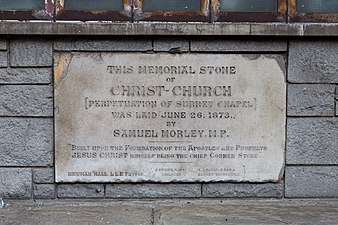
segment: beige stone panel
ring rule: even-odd
[[[285,63],[281,55],[200,54],[184,54],[180,55],[164,54],[120,53],[58,53],[54,55],[55,95],[55,128],[56,182],[131,182],[152,181],[156,182],[243,181],[253,182],[278,181],[282,176],[284,164],[286,103]]]

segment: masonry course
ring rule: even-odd
[[[4,68],[0,68],[0,84],[50,84],[52,81],[52,68]]]
[[[288,107],[287,111],[289,116],[334,116],[334,111],[335,111],[334,107],[335,103],[334,99],[335,85],[317,84],[288,84]]]
[[[58,40],[54,42],[54,49],[58,51],[130,51],[134,52],[141,51],[141,52],[152,51],[152,41],[149,39],[125,39],[127,40],[119,39],[100,39],[102,40],[94,39],[88,39],[84,40],[74,39],[65,38],[65,39]]]
[[[108,184],[106,187],[106,197],[119,198],[188,198],[201,197],[201,184],[149,184],[143,183],[145,184]]]
[[[232,198],[260,197],[262,198],[266,197],[273,198],[280,198],[284,196],[283,184],[275,183],[250,184],[246,183],[238,183],[240,184],[232,183],[211,183],[207,184],[203,184],[202,188],[203,197]]]
[[[7,56],[7,52],[5,51],[0,51],[0,68],[3,67],[7,67],[8,63]]]
[[[293,167],[286,167],[285,174],[285,197],[302,198],[338,198],[338,166],[315,166],[303,167],[295,166]]]
[[[6,50],[7,48],[7,44],[5,39],[0,39],[0,50]]]
[[[338,146],[338,118],[289,118],[287,124],[287,133],[286,156],[286,164],[316,164],[320,165],[333,164],[337,164],[338,160],[337,146]]]
[[[289,48],[289,58],[288,77],[288,81],[292,83],[338,83],[338,78],[337,74],[338,66],[337,56],[338,48],[338,41],[334,40],[316,41],[294,40],[290,41]]]
[[[34,183],[51,184],[55,182],[54,175],[54,168],[37,168],[33,169],[33,181]]]
[[[0,106],[0,116],[24,116],[45,117],[49,117],[53,116],[53,86],[21,85],[0,85],[0,102],[2,103]]]
[[[191,40],[191,51],[194,52],[251,52],[282,52],[287,51],[287,41],[268,41],[263,39],[261,40],[245,40],[223,39],[212,39],[210,40]]]
[[[336,86],[336,93],[335,97],[336,103],[336,116],[338,116],[338,86]]]
[[[61,184],[57,186],[57,196],[60,198],[103,198],[104,196],[104,186],[101,184]]]
[[[44,39],[19,38],[11,41],[10,44],[10,65],[14,67],[35,67],[48,66],[52,66],[53,63],[52,58],[52,42]]]
[[[39,199],[50,199],[55,198],[55,185],[53,184],[34,184],[33,187],[34,198]]]
[[[32,197],[32,174],[31,169],[27,168],[0,168],[0,195],[2,198],[17,199],[28,199]],[[0,213],[1,215],[1,210]]]
[[[53,123],[51,119],[44,119],[38,118],[34,119],[18,118],[0,118],[0,137],[1,135],[0,144],[1,148],[0,155],[0,166],[48,166],[53,164]]]

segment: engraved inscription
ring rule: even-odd
[[[55,78],[55,126],[56,178],[57,182],[139,182],[146,181],[165,182],[180,181],[187,182],[210,181],[241,181],[258,182],[279,180],[284,166],[285,106],[286,99],[283,63],[283,58],[278,55],[255,55],[193,54],[173,55],[169,54],[113,53],[56,53],[54,70]]]

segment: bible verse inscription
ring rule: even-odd
[[[165,182],[179,181],[186,182],[209,181],[279,181],[283,170],[285,133],[286,86],[283,57],[277,55],[235,55],[213,54],[186,54],[180,55],[160,54],[122,53],[56,53],[54,70],[55,82],[55,126],[56,178],[57,182],[138,182],[146,181]]]

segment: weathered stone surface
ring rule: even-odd
[[[314,84],[288,84],[288,115],[291,116],[334,116],[334,93],[335,87],[334,85]]]
[[[0,51],[0,67],[6,67],[8,66],[7,53],[6,51]]]
[[[152,218],[152,210],[150,207],[136,206],[126,206],[121,204],[110,206],[109,205],[87,204],[78,203],[68,204],[64,202],[57,204],[46,204],[46,199],[42,203],[40,202],[34,205],[18,206],[13,203],[1,210],[0,217],[0,224],[7,225],[17,225],[21,224],[30,225],[80,225],[78,224],[88,225],[153,225]]]
[[[336,225],[338,211],[337,206],[323,205],[288,205],[286,204],[250,205],[246,202],[240,202],[241,205],[236,205],[226,202],[228,204],[206,205],[204,206],[193,204],[177,207],[163,207],[155,213],[155,225],[175,225],[179,224],[190,225],[204,225],[208,224],[219,225],[229,224],[230,225],[278,225],[282,224],[303,225],[311,224],[326,225]]]
[[[57,196],[60,198],[100,198],[104,197],[104,186],[99,184],[62,184],[57,186]]]
[[[325,197],[338,198],[338,166],[313,166],[311,167],[286,167],[285,174],[285,197]]]
[[[34,40],[30,38],[23,38],[21,39],[15,39],[10,42],[10,62],[11,66],[16,67],[31,67],[48,66],[52,66],[52,42],[47,40],[41,39],[36,39]]]
[[[204,225],[208,224],[222,225],[226,224],[233,225],[278,225],[282,224],[303,225],[315,224],[320,225],[336,225],[338,218],[338,201],[334,199],[330,200],[310,200],[306,199],[268,200],[257,199],[253,200],[212,200],[208,199],[200,200],[196,200],[190,199],[186,200],[178,199],[180,200],[134,201],[104,201],[100,200],[92,201],[49,200],[23,201],[5,201],[9,203],[1,210],[0,217],[0,224],[50,225],[99,224],[134,225],[144,225],[183,224]]]
[[[336,23],[332,23],[328,22],[329,23],[299,23],[299,25],[303,26],[305,36],[310,36],[315,37],[313,36],[328,37],[333,37],[334,33],[338,34],[338,26],[335,26]],[[329,29],[325,29],[325,25],[323,24],[327,24],[328,25],[327,28]],[[300,33],[302,33],[301,31]]]
[[[53,184],[34,184],[34,198],[38,198],[45,199],[55,198],[55,185]]]
[[[294,83],[338,83],[338,78],[337,74],[338,68],[337,54],[338,50],[338,41],[314,41],[297,40],[293,41],[290,41],[289,54],[289,61],[288,81]]]
[[[281,179],[284,161],[286,93],[286,89],[283,58],[279,55],[235,55],[213,54],[184,54],[88,53],[63,53],[55,55],[55,98],[56,178],[57,182],[138,182],[153,181],[166,182],[227,181],[249,181],[253,182],[276,181]]]
[[[338,143],[338,118],[288,118],[287,135],[286,162],[288,164],[337,164],[338,160],[338,153],[337,149]]]
[[[155,39],[153,43],[154,52],[155,51],[164,51],[168,52],[168,51],[173,53],[188,52],[189,50],[189,40],[177,39],[169,38],[171,39],[166,38],[163,38],[159,39]]]
[[[31,198],[32,194],[32,174],[31,169],[17,168],[0,168],[0,196],[3,198],[16,199],[20,199]],[[1,138],[0,141],[1,143]],[[1,150],[0,152],[1,155]],[[1,145],[0,148],[1,149]]]
[[[250,23],[250,36],[261,36],[257,38],[261,40],[262,40],[262,36],[274,36],[274,38],[277,36],[288,36],[291,34],[296,34],[296,36],[304,36],[305,31],[303,30],[306,30],[307,26],[302,23],[301,24],[293,23]],[[308,34],[306,35],[311,35],[311,31],[310,31],[306,33]],[[242,23],[237,23],[240,24],[244,24]]]
[[[121,198],[173,198],[177,197],[181,198],[192,197],[201,197],[201,184],[113,184],[106,186],[106,197]]]
[[[0,42],[0,50],[6,50],[7,49],[7,45],[6,40],[1,39]]]
[[[207,184],[203,184],[202,189],[203,197],[260,197],[270,197],[279,198],[283,197],[283,185],[276,183],[255,184],[239,183],[211,183]]]
[[[161,22],[121,23],[99,23],[95,22],[89,23],[70,22],[64,23],[61,22],[57,23],[45,22],[41,21],[35,22],[31,21],[24,24],[20,21],[5,21],[0,24],[0,34],[7,35],[34,35],[43,36],[47,35],[59,37],[65,35],[81,37],[86,36],[119,36],[125,38],[132,36],[163,36],[208,36],[219,37],[230,36],[234,37],[245,36],[250,36],[261,39],[264,36],[269,36],[275,39],[276,37],[300,37],[307,36],[313,38],[314,36],[327,37],[338,37],[338,28],[337,23],[184,23],[180,22],[166,23]]]
[[[110,40],[105,39],[101,40],[85,39],[68,39],[58,40],[54,42],[54,49],[61,51],[137,51],[152,51],[152,41],[149,39],[140,39],[142,38],[134,39],[123,39],[119,38],[117,39],[108,39]]]
[[[338,116],[338,86],[336,86],[336,93],[335,97],[336,103],[336,116]]]
[[[21,85],[2,85],[0,88],[0,115],[3,116],[53,116],[53,86]]]
[[[33,179],[34,183],[43,183],[45,184],[54,183],[54,169],[52,168],[35,168],[37,169],[33,169]]]
[[[3,84],[50,84],[52,81],[52,68],[7,68],[5,69],[0,69],[0,83]]]
[[[205,52],[203,51],[211,52],[234,52],[232,51],[238,52],[242,51],[247,52],[280,52],[287,51],[287,41],[279,41],[261,40],[257,41],[240,39],[211,39],[207,40],[206,39],[202,40],[191,40],[191,52]]]
[[[53,123],[51,119],[9,119],[1,118],[0,121],[0,166],[48,166],[53,164]]]

